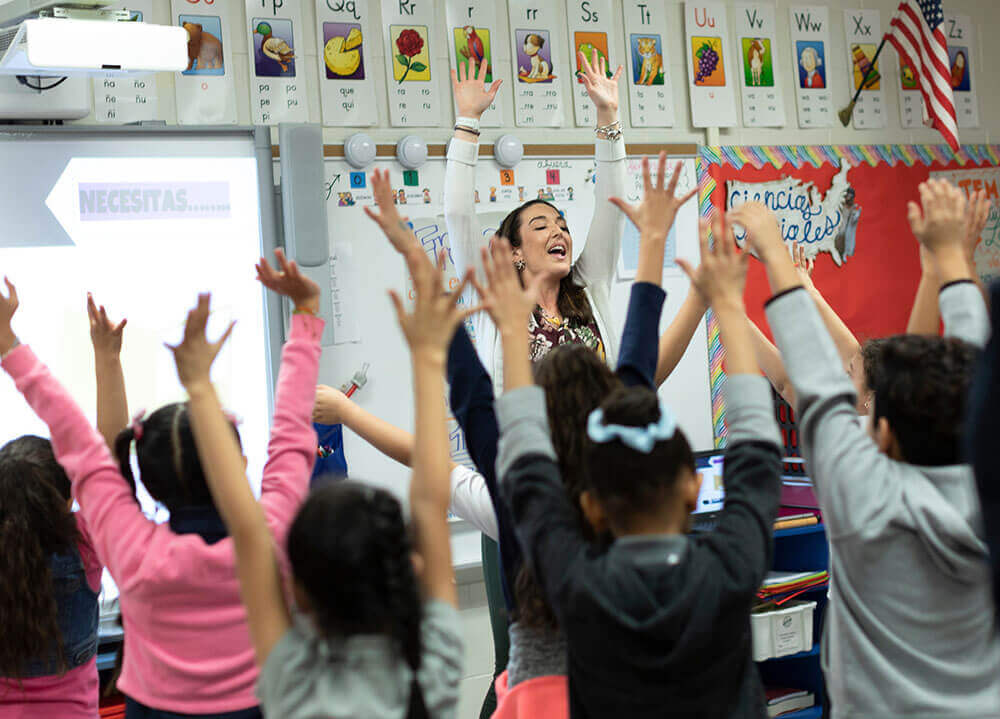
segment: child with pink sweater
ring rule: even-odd
[[[54,453],[68,475],[100,560],[110,570],[120,590],[123,624],[127,640],[118,688],[127,696],[127,719],[163,717],[171,713],[229,719],[260,717],[255,690],[258,674],[235,570],[233,547],[211,498],[194,443],[186,404],[169,404],[121,433],[114,444],[120,463],[74,401],[27,345],[20,345],[9,324],[18,304],[15,290],[9,285],[10,297],[0,299],[0,354],[4,368],[40,418],[49,425]],[[311,421],[323,323],[317,316],[320,290],[277,251],[281,272],[275,272],[263,258],[258,266],[258,279],[267,287],[296,300],[290,335],[284,349],[275,400],[275,413],[259,501],[276,546],[283,547],[290,522],[307,492],[317,439]],[[170,524],[156,524],[144,516],[134,495],[128,458],[134,440],[141,480],[153,497],[172,511]]]

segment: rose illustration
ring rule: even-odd
[[[402,31],[396,40],[396,45],[399,52],[395,59],[406,69],[399,81],[400,85],[405,80],[410,70],[417,72],[421,72],[427,69],[426,64],[419,62],[412,62],[411,59],[422,51],[424,44],[424,40],[418,32],[411,27]]]

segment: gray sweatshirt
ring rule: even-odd
[[[979,500],[969,466],[921,467],[895,461],[880,452],[862,427],[855,409],[855,392],[813,302],[804,290],[794,290],[771,300],[766,313],[797,395],[800,437],[822,512],[831,548],[831,588],[822,647],[822,661],[834,717],[975,717],[1000,715],[1000,655]],[[947,335],[982,346],[990,333],[986,308],[978,288],[969,282],[946,286],[939,298]]]

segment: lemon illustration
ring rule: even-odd
[[[360,65],[361,61],[361,53],[359,49],[362,39],[361,32],[354,28],[347,37],[339,36],[331,38],[326,44],[324,50],[324,58],[327,68],[334,74],[347,77],[355,73]]]

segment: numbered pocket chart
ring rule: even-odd
[[[93,81],[94,97],[94,116],[97,123],[121,124],[132,123],[157,119],[158,101],[157,75],[152,74],[139,77],[126,77],[111,75],[103,77],[95,77]],[[128,2],[118,2],[111,6],[112,9],[129,9],[131,22],[152,22],[152,0],[132,0]]]
[[[575,71],[570,82],[577,127],[595,127],[597,123],[597,111],[580,76],[583,70],[581,53],[593,70],[598,71],[603,60],[607,78],[613,77],[619,65],[624,65],[617,33],[608,33],[612,18],[612,0],[565,0],[568,23],[569,56]]]
[[[444,158],[432,158],[417,171],[404,172],[397,162],[381,158],[362,173],[338,158],[326,160],[325,191],[332,245],[351,243],[351,261],[363,280],[354,283],[358,296],[345,299],[360,317],[361,339],[324,349],[319,377],[328,384],[339,384],[365,362],[370,362],[369,382],[356,398],[370,412],[406,429],[413,429],[413,395],[409,354],[386,293],[393,288],[408,302],[412,301],[412,284],[403,262],[362,208],[373,203],[369,177],[375,168],[388,170],[400,214],[409,217],[419,240],[430,257],[447,248],[446,283],[453,288],[460,284],[443,217]],[[508,170],[483,157],[477,164],[472,194],[484,246],[507,213],[531,198],[546,199],[565,212],[577,256],[583,248],[594,211],[594,162],[592,154],[572,157],[533,157]],[[711,449],[713,441],[706,330],[703,322],[676,371],[661,390],[681,412],[681,423],[690,441],[701,449]],[[356,477],[373,477],[405,487],[409,471],[393,463],[351,433],[346,433],[345,449]],[[674,255],[697,261],[698,207],[693,199],[678,214]],[[664,277],[668,296],[661,332],[680,308],[689,286],[686,277],[675,268],[667,268]],[[631,282],[615,280],[612,287],[612,305],[618,333],[624,320]],[[627,185],[628,201],[639,202],[642,185],[636,157],[626,161],[635,169]],[[682,179],[685,184],[695,178],[694,159],[687,159]],[[452,432],[452,457],[460,457],[463,447],[460,434]]]
[[[799,127],[804,128],[832,127],[834,123],[833,95],[831,89],[829,15],[827,7],[811,7],[793,6],[789,8],[793,80],[796,91]]]
[[[734,74],[738,66],[734,61],[729,45],[726,4],[721,3],[685,2],[685,53],[687,57],[692,123],[694,127],[731,127],[737,124],[735,89],[736,80]]]
[[[623,0],[623,17],[625,32],[626,81],[628,89],[631,125],[636,128],[655,127],[672,127],[675,123],[675,113],[669,63],[668,44],[677,40],[668,32],[667,11],[663,0]]]
[[[513,88],[515,123],[521,127],[558,127],[565,123],[564,87],[570,87],[576,67],[575,61],[568,57],[564,35],[566,25],[564,4],[553,2],[537,2],[533,0],[508,0],[508,16],[514,77]]]
[[[848,63],[849,87],[852,95],[861,89],[853,114],[854,128],[858,130],[883,128],[887,126],[885,92],[879,63],[873,61],[882,37],[881,24],[881,13],[877,10],[844,10],[844,17]]]
[[[742,85],[741,96],[744,127],[781,127],[787,124],[780,79],[782,75],[779,63],[774,60],[778,53],[774,5],[758,3],[734,5],[734,20],[735,52],[739,60],[739,71]]]
[[[489,0],[446,0],[448,50],[452,67],[461,78],[474,62],[479,69],[484,62],[487,66],[482,74],[484,86],[489,88],[495,80],[502,80],[502,85],[494,100],[481,116],[480,123],[481,127],[504,127],[504,105],[509,103],[511,78],[508,45],[501,37],[501,28],[505,31],[506,18],[502,17],[500,7]],[[459,113],[455,105],[456,118]]]
[[[443,119],[441,88],[446,85],[435,75],[443,69],[435,65],[434,58],[441,54],[441,49],[431,46],[431,42],[440,37],[440,33],[432,32],[436,21],[434,6],[431,2],[414,2],[410,0],[382,0],[382,28],[387,46],[386,65],[386,78],[390,119],[392,126],[407,127],[437,127]]]
[[[318,77],[323,124],[327,126],[371,126],[378,123],[373,59],[381,53],[377,43],[373,39],[370,3],[360,0],[316,0],[316,26],[319,67]]]
[[[174,77],[178,124],[228,124],[237,122],[236,98],[231,40],[235,22],[241,22],[241,15],[234,5],[208,0],[171,0],[172,21],[188,30],[188,67]]]
[[[246,0],[246,14],[250,69],[250,109],[254,124],[273,125],[282,122],[307,122],[309,118],[307,84],[304,70],[296,55],[301,54],[303,24],[300,0]]]

